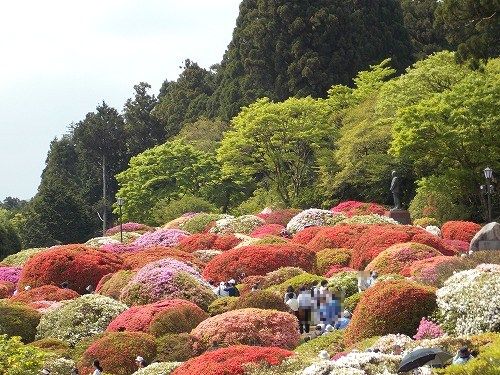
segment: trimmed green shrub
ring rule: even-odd
[[[321,281],[326,278],[308,273],[304,273],[293,277],[287,280],[282,283],[268,288],[268,290],[278,293],[283,296],[289,286],[293,287],[295,291],[298,291],[301,286],[308,288],[312,287],[316,285]]]
[[[114,299],[119,300],[122,289],[125,287],[136,273],[135,271],[127,270],[121,270],[115,273],[106,275],[102,278],[97,287],[96,291],[100,294]]]
[[[352,313],[355,309],[362,295],[361,291],[356,293],[348,297],[344,300],[344,306],[348,311]]]
[[[1,261],[1,264],[12,266],[24,266],[25,263],[32,257],[37,254],[46,250],[48,248],[32,248],[28,249],[22,250],[14,254],[11,254]]]
[[[316,255],[316,265],[315,270],[317,274],[325,275],[329,271],[332,266],[337,265],[343,267],[347,267],[349,264],[351,258],[352,250],[339,248],[337,249],[331,249],[327,248],[319,251]]]
[[[195,305],[196,306],[179,306],[174,309],[167,310],[159,314],[152,320],[149,332],[155,336],[160,336],[172,333],[176,334],[177,333],[189,332],[205,319],[208,318],[208,314]]]
[[[4,301],[0,301],[0,335],[4,334],[11,337],[14,336],[20,336],[22,341],[25,343],[29,343],[34,341],[38,324],[40,320],[41,315],[39,312],[32,308],[22,304],[13,303],[6,300]]]
[[[197,355],[196,354],[193,349],[193,345],[195,341],[194,338],[187,333],[182,333],[178,334],[168,334],[160,337],[156,340],[158,352],[157,353],[156,360],[163,362],[183,362]]]
[[[16,230],[10,221],[0,216],[0,260],[10,255],[15,253],[21,249],[21,241],[19,236]]]
[[[5,335],[0,335],[0,373],[3,375],[14,375],[37,374],[43,367],[43,365],[48,354],[39,348],[32,346],[23,344],[18,336],[9,338]]]
[[[328,289],[337,294],[343,294],[344,298],[346,298],[358,292],[357,282],[357,272],[353,271],[347,271],[343,272],[340,272],[336,274],[328,280]]]
[[[252,308],[267,309],[272,309],[282,311],[289,311],[289,309],[283,300],[283,297],[276,293],[268,290],[259,290],[247,293],[246,295],[242,296],[236,301],[234,309]]]
[[[52,338],[45,338],[47,339],[36,340],[28,345],[34,346],[43,350],[52,352],[62,357],[68,357],[70,353],[70,349],[69,345],[65,342],[61,340]]]
[[[228,311],[234,310],[236,304],[239,298],[237,297],[220,297],[222,298],[218,298],[210,304],[208,308],[208,312],[210,316],[214,316]]]
[[[441,224],[438,220],[432,217],[423,217],[416,219],[413,221],[413,225],[420,226],[424,228],[428,226],[435,226],[439,227]]]
[[[208,230],[211,224],[215,224],[215,220],[216,221],[223,217],[223,215],[218,214],[200,213],[193,217],[184,222],[185,223],[180,224],[180,228],[192,234],[206,232],[204,231]]]
[[[264,277],[264,281],[260,284],[263,289],[274,286],[301,274],[303,274],[306,272],[304,270],[298,267],[282,267],[277,270],[267,273]]]
[[[160,200],[154,207],[152,210],[152,214],[155,221],[159,226],[179,217],[186,213],[195,212],[216,212],[217,208],[211,203],[201,198],[190,195],[186,195],[181,198],[176,200],[164,199]]]
[[[343,337],[343,331],[335,331],[325,335],[319,336],[309,341],[303,343],[294,350],[296,354],[302,357],[311,359],[313,358],[317,358],[318,354],[321,350],[326,350],[329,354],[331,356],[335,354],[344,350]]]

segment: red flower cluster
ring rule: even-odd
[[[397,273],[401,273],[405,267],[410,265],[416,261],[423,259],[439,256],[440,252],[429,246],[419,243],[409,242],[407,243],[395,244],[380,253],[367,265],[366,270],[371,271],[376,271],[380,274]]]
[[[347,224],[345,225],[339,225],[332,227],[327,227],[321,228],[308,244],[307,246],[316,252],[328,248],[353,248],[361,236],[368,230],[374,226],[359,224]]]
[[[415,235],[419,233],[425,233],[424,229],[418,227],[398,225],[370,225],[358,239],[353,247],[353,251],[350,266],[355,269],[364,269],[368,263],[376,257],[380,253],[392,245],[399,243],[410,242]]]
[[[209,316],[194,303],[180,299],[172,299],[170,300],[165,300],[151,304],[140,306],[133,306],[119,315],[111,322],[107,328],[108,332],[131,331],[139,331],[156,334],[157,333],[177,333],[188,332]],[[161,325],[164,332],[152,332],[151,327]]]
[[[444,223],[441,229],[443,238],[450,240],[459,240],[463,241],[470,242],[476,233],[481,229],[480,225],[473,222],[465,221],[451,221]]]
[[[324,276],[328,278],[332,277],[336,274],[342,272],[348,272],[357,271],[349,267],[345,267],[340,265],[334,265],[326,272]]]
[[[228,250],[234,247],[242,241],[230,233],[230,235],[219,235],[212,233],[198,233],[189,236],[181,240],[179,245],[179,249],[189,253],[193,252],[197,250],[203,250],[212,249],[224,251]]]
[[[299,244],[306,245],[308,244],[323,227],[315,226],[311,226],[313,227],[308,227],[296,233],[293,238],[292,241]]]
[[[315,258],[315,254],[309,249],[303,246],[287,243],[285,244],[255,245],[232,249],[217,256],[208,263],[203,271],[203,275],[205,279],[218,282],[228,280],[232,278],[239,279],[243,273],[247,276],[254,275],[264,275],[279,268],[288,266],[299,267],[307,271],[313,269]]]
[[[419,233],[412,237],[412,242],[415,242],[427,245],[432,247],[439,251],[441,254],[446,255],[452,256],[457,254],[454,247],[447,244],[444,240],[439,237],[429,233]]]
[[[70,289],[63,289],[53,285],[44,285],[39,287],[31,289],[27,291],[20,291],[16,296],[12,297],[13,301],[21,302],[30,303],[38,301],[55,301],[70,300],[79,297],[78,293]]]
[[[151,335],[140,332],[109,332],[97,340],[85,351],[79,364],[79,371],[83,374],[89,374],[93,372],[92,361],[98,358],[105,373],[109,373],[117,375],[131,375],[137,368],[135,362],[135,358],[139,356],[143,357],[146,361],[151,362],[154,358],[156,354],[156,347],[155,338]]]
[[[453,249],[456,253],[461,254],[463,254],[468,253],[470,244],[469,242],[458,240],[452,240],[444,239],[443,241],[445,245],[446,245]]]
[[[351,321],[346,331],[344,338],[346,344],[351,345],[364,339],[374,336],[399,333],[409,335],[413,335],[419,325],[421,318],[432,313],[436,306],[436,300],[434,288],[424,286],[403,280],[380,282],[363,293],[359,302],[356,307]]]
[[[291,219],[302,210],[296,209],[284,209],[282,210],[277,210],[267,214],[257,214],[257,216],[264,220],[266,224],[278,224],[284,226],[286,226]]]
[[[427,284],[436,285],[440,275],[439,271],[441,267],[453,267],[458,266],[461,262],[461,258],[441,255],[413,262],[402,270],[403,275],[411,277],[420,282]]]
[[[384,215],[386,208],[381,205],[374,203],[368,203],[356,201],[345,201],[332,208],[331,211],[335,213],[341,213],[349,217],[356,215],[364,215],[375,214]]]
[[[283,225],[277,224],[266,224],[264,225],[256,228],[250,235],[251,237],[255,237],[259,238],[269,236],[279,236],[285,228]]]
[[[8,298],[12,296],[12,295],[15,290],[15,284],[12,283],[8,281],[0,281],[0,299]]]
[[[90,285],[95,288],[101,278],[105,275],[116,271],[124,267],[122,258],[114,254],[101,252],[92,248],[82,245],[66,245],[54,248],[35,255],[26,263],[22,271],[19,284],[21,288],[29,284],[32,288],[44,285],[59,285],[64,282],[68,282],[68,287],[81,294],[85,293],[85,288]]]
[[[207,352],[200,356],[190,359],[174,371],[171,375],[192,375],[196,374],[211,375],[243,375],[245,372],[245,365],[252,363],[266,363],[273,366],[281,363],[284,359],[293,355],[293,352],[284,349],[273,347],[261,347],[253,346],[238,345]]]
[[[137,252],[125,254],[122,255],[124,262],[125,268],[136,269],[140,268],[149,263],[165,258],[169,258],[181,261],[191,265],[202,266],[200,262],[189,253],[172,247],[165,247],[160,246],[156,247],[150,247],[145,250]]]

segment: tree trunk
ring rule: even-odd
[[[103,215],[102,219],[103,223],[102,232],[103,230],[103,236],[105,236],[105,234],[107,227],[107,201],[106,196],[107,196],[106,175],[106,159],[104,155],[103,154],[102,161],[102,170],[103,190]]]

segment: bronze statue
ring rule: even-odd
[[[400,197],[401,191],[400,180],[396,175],[396,171],[392,171],[392,179],[390,189],[391,193],[392,192],[394,203],[394,207],[390,210],[397,210],[401,209],[401,204]]]

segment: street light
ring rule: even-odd
[[[122,214],[122,206],[123,206],[125,201],[123,198],[119,197],[117,197],[117,204],[119,208],[119,213],[120,231],[120,240],[123,244],[123,231]]]
[[[488,218],[488,222],[492,222],[492,210],[491,199],[492,187],[491,182],[493,173],[492,168],[488,167],[484,169],[484,175],[486,179],[486,184],[487,204]]]

